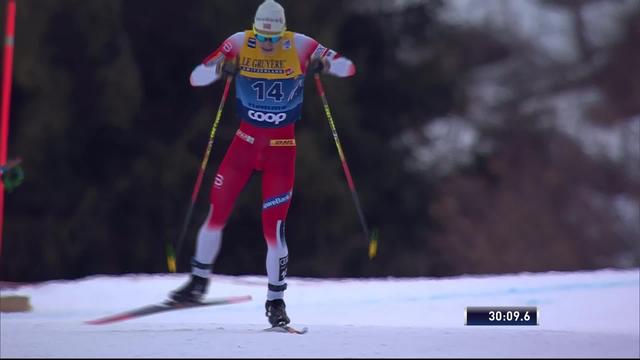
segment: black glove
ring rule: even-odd
[[[310,71],[315,74],[316,73],[327,73],[329,70],[330,64],[328,60],[325,58],[317,57],[310,60],[309,67]]]
[[[223,73],[228,76],[233,76],[237,74],[238,70],[235,60],[225,60],[222,66],[222,73]]]

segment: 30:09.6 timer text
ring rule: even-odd
[[[538,325],[538,311],[536,307],[467,307],[465,313],[465,325]]]

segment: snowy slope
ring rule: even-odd
[[[263,309],[267,278],[260,276],[213,276],[209,297],[250,294],[254,299],[247,303],[178,311],[107,325],[85,325],[83,321],[159,301],[186,279],[186,274],[170,275],[97,276],[75,281],[55,281],[3,291],[1,295],[28,295],[34,308],[31,313],[2,313],[0,321],[0,357],[327,357],[640,357],[640,269],[565,273],[521,274],[494,276],[468,276],[452,278],[370,279],[290,279],[287,294],[288,313],[297,327],[308,326],[311,330],[305,335],[276,334],[260,332],[267,324]],[[464,326],[464,311],[467,306],[517,306],[538,306],[540,315],[539,326]]]

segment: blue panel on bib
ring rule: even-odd
[[[303,99],[304,81],[304,76],[286,79],[264,79],[250,78],[242,76],[236,76],[236,85],[237,109],[241,118],[261,127],[279,127],[290,124],[296,121],[300,118]]]

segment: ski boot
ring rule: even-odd
[[[265,305],[266,311],[266,315],[270,324],[274,327],[286,325],[290,323],[290,320],[286,313],[285,307],[285,302],[281,299],[274,300],[267,300]]]
[[[206,294],[209,281],[209,279],[207,278],[196,276],[192,274],[189,282],[171,293],[169,297],[170,300],[177,303],[200,303]]]

